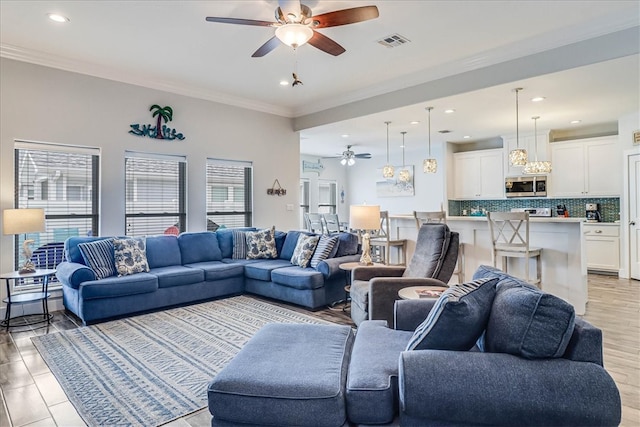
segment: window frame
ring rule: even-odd
[[[242,222],[241,227],[251,227],[253,224],[253,206],[254,202],[253,183],[253,163],[246,161],[230,160],[215,158],[207,158],[206,164],[205,177],[206,198],[205,205],[207,225],[211,221],[218,225],[222,221],[215,221],[216,218],[225,217],[242,217]],[[230,184],[234,184],[233,180],[226,182],[224,179],[217,182],[211,179],[218,175],[211,175],[209,170],[217,167],[238,168],[243,168],[242,190],[243,198],[243,210],[214,210],[212,205],[214,204],[212,192],[218,182],[225,184],[229,184],[226,189],[233,188],[239,188]],[[234,190],[233,194],[234,202],[236,193]]]

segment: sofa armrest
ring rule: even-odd
[[[431,298],[427,299],[401,300],[395,301],[394,314],[394,324],[396,330],[413,331],[424,321],[435,304],[438,299]]]
[[[56,267],[56,278],[64,285],[75,289],[79,289],[80,284],[84,282],[96,280],[95,272],[90,268],[82,264],[78,263],[64,261]]]
[[[360,260],[360,255],[359,254],[355,255],[348,255],[339,257],[331,258],[326,259],[319,262],[316,268],[316,270],[322,273],[325,279],[329,278],[337,274],[345,274],[344,271],[340,270],[339,265],[343,263],[356,262]]]
[[[447,285],[437,279],[425,278],[393,277],[374,277],[369,282],[369,320],[386,320],[391,327],[394,328],[394,307],[395,301],[400,299],[398,295],[398,290],[412,286],[445,286]]]
[[[368,281],[375,277],[401,277],[407,267],[401,266],[363,266],[361,267],[357,267],[352,270],[352,282],[358,280],[364,281]]]
[[[618,425],[621,418],[621,405],[620,396],[614,381],[602,367],[594,363],[573,361],[562,358],[529,360],[508,354],[430,350],[404,351],[400,356],[399,367],[400,418],[401,425],[421,425],[430,424],[453,425],[569,425],[592,426]]]

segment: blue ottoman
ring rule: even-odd
[[[211,382],[208,387],[208,401],[209,411],[213,416],[212,425],[236,423],[270,426],[341,426],[346,422],[345,393],[346,376],[354,337],[350,326],[302,324],[268,324],[262,328]]]

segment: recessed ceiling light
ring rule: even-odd
[[[532,100],[530,101],[535,102],[540,102],[546,99],[545,97],[535,97],[530,99]]]
[[[463,139],[469,139],[472,137],[470,135],[467,135],[463,136]]]
[[[416,125],[420,123],[420,121],[411,121],[410,124],[412,125]]]
[[[288,86],[289,82],[285,80],[282,80],[278,83],[282,86]]]
[[[581,120],[573,120],[569,123],[572,124],[576,124],[581,123]]]
[[[342,136],[341,134],[342,138],[349,138],[350,135],[348,134],[342,134]]]
[[[455,112],[455,109],[448,109],[443,111],[445,112],[443,113],[450,114]]]
[[[65,16],[58,14],[52,13],[47,14],[50,20],[60,23],[65,23],[70,21],[70,19]]]

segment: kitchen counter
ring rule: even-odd
[[[588,298],[587,287],[587,267],[583,238],[585,218],[577,217],[532,217],[530,221],[530,245],[542,248],[542,289],[564,299],[573,305],[577,315],[584,315]],[[470,280],[479,265],[493,265],[491,254],[491,240],[487,218],[483,216],[447,216],[447,223],[452,231],[457,231],[460,235],[460,242],[464,244],[465,268],[465,280]],[[407,239],[407,259],[410,260],[415,248],[417,228],[412,214],[390,214],[398,238]],[[524,261],[517,259],[509,259],[509,273],[522,277],[524,270]],[[530,270],[535,272],[535,260],[530,260]],[[617,223],[596,223],[601,224],[619,225]],[[454,276],[450,284],[458,279]]]

